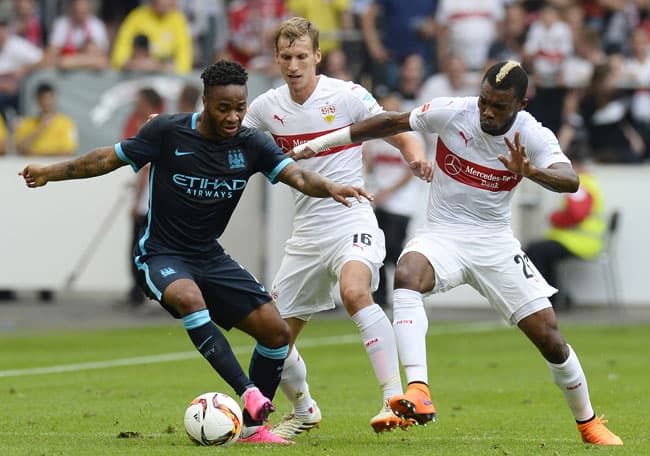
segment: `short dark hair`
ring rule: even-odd
[[[207,95],[207,91],[209,87],[224,85],[246,85],[248,77],[247,71],[237,62],[223,60],[219,60],[205,68],[201,74],[201,78],[204,86],[203,89],[204,95]]]
[[[162,96],[154,89],[149,87],[145,87],[138,91],[139,95],[153,108],[160,111],[163,110],[164,102]]]
[[[150,42],[148,36],[143,34],[137,34],[133,39],[133,47],[136,48],[146,49],[149,50],[150,46]]]
[[[519,101],[523,100],[526,96],[528,85],[528,75],[519,62],[513,60],[510,60],[497,63],[488,68],[483,77],[483,81],[488,81],[492,87],[502,90],[514,89],[515,95]]]
[[[37,97],[39,97],[44,94],[47,93],[51,93],[55,92],[55,89],[53,85],[47,82],[43,82],[38,85],[36,89],[36,93]]]

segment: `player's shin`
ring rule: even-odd
[[[428,327],[428,322],[422,299],[421,293],[407,289],[395,289],[393,300],[393,325],[399,356],[405,372],[407,383],[418,382],[428,383],[427,361],[426,354],[426,334]]]
[[[547,363],[552,375],[554,381],[562,391],[569,406],[577,421],[584,421],[594,417],[594,412],[590,400],[586,378],[577,356],[569,344],[569,356],[563,363],[559,364]]]
[[[183,318],[184,326],[190,338],[197,349],[218,373],[233,389],[239,395],[243,394],[247,387],[252,385],[235,356],[227,340],[218,328],[211,320],[207,309],[203,309],[187,315]]]
[[[360,310],[351,317],[359,329],[368,355],[377,378],[383,390],[384,398],[388,398],[397,394],[401,394],[402,390],[394,332],[388,319],[379,305],[373,304]]]

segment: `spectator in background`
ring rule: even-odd
[[[637,163],[641,161],[646,146],[641,136],[630,121],[629,110],[629,102],[618,86],[618,76],[610,64],[606,63],[595,67],[590,83],[582,97],[575,95],[573,99],[567,101],[567,115],[558,135],[561,147],[566,150],[580,132],[584,131],[592,158],[596,161],[604,163]]]
[[[5,18],[0,18],[0,110],[6,121],[18,111],[18,85],[22,78],[40,65],[43,57],[43,53],[41,49],[25,39],[16,35],[11,33],[8,20]]]
[[[283,0],[233,0],[228,7],[228,14],[230,30],[230,39],[228,45],[228,49],[233,59],[249,70],[263,72],[273,77],[279,76],[279,72],[275,64],[274,55],[274,45],[275,31],[282,21],[289,17]]]
[[[383,308],[387,308],[390,303],[391,288],[387,280],[389,276],[386,271],[386,267],[395,268],[405,240],[411,219],[418,207],[415,203],[420,192],[426,191],[426,185],[420,183],[418,179],[413,179],[413,174],[408,165],[403,158],[400,150],[382,139],[375,139],[363,142],[363,160],[369,187],[374,195],[373,206],[379,227],[384,232],[385,240],[386,254],[383,266],[379,269],[379,286],[373,294],[374,301]],[[386,111],[404,111],[399,94],[389,94],[377,100]],[[418,136],[415,132],[410,135]]]
[[[453,54],[462,58],[467,69],[473,71],[482,71],[486,63],[490,44],[497,39],[499,30],[503,30],[503,21],[505,14],[504,3],[500,0],[439,0],[436,19],[438,25],[437,30],[438,56],[439,65],[441,69],[448,54]]]
[[[431,76],[425,80],[420,90],[417,105],[422,105],[434,98],[441,97],[454,97],[477,96],[480,88],[481,74],[477,72],[468,71],[463,60],[460,56],[449,54],[442,63],[442,72],[436,74]]]
[[[185,16],[175,5],[175,0],[150,0],[150,3],[133,9],[127,16],[119,28],[113,49],[111,61],[113,67],[121,70],[125,69],[132,56],[135,36],[142,35],[147,37],[152,66],[149,70],[184,74],[191,71],[193,62],[192,43],[189,27]]]
[[[566,92],[561,79],[562,73],[562,67],[567,58],[573,53],[573,37],[569,25],[562,20],[557,6],[550,2],[545,2],[539,11],[537,18],[530,26],[524,46],[524,65],[531,69],[533,86],[528,108],[529,112],[548,128],[556,134],[559,132],[563,115],[564,99]]]
[[[486,67],[490,66],[497,62],[509,60],[522,61],[524,53],[523,49],[528,28],[528,20],[526,10],[520,2],[507,4],[505,11],[505,18],[501,32],[491,43],[489,47],[487,56]]]
[[[398,84],[396,90],[399,94],[401,98],[401,108],[406,111],[416,107],[421,88],[425,78],[425,63],[421,55],[416,53],[413,53],[406,56],[401,63],[400,67]]]
[[[285,5],[292,15],[303,17],[317,25],[321,33],[320,46],[322,55],[325,56],[332,51],[341,48],[340,34],[342,30],[350,29],[354,27],[352,16],[349,10],[351,2],[350,0],[332,0],[324,1],[302,0],[285,0]]]
[[[565,97],[571,97],[571,90],[580,90],[588,86],[592,76],[594,67],[603,64],[607,62],[607,57],[603,51],[600,38],[597,32],[592,28],[584,25],[582,28],[573,32],[575,47],[574,53],[566,58],[562,65],[561,74],[560,78],[564,86],[570,91]]]
[[[44,37],[38,7],[35,0],[14,0],[14,15],[11,24],[11,29],[12,33],[25,39],[36,46],[40,47],[44,47]]]
[[[328,51],[328,53],[323,55],[319,68],[321,69],[320,73],[330,77],[340,79],[346,81],[352,81],[352,74],[348,71],[347,56],[343,50],[339,48]]]
[[[35,91],[40,112],[35,116],[24,117],[18,121],[15,129],[14,140],[17,151],[22,155],[37,155],[41,156],[70,155],[76,152],[78,145],[78,135],[75,121],[64,114],[57,111],[57,100],[55,88],[48,83],[40,83]]]
[[[643,27],[637,27],[632,34],[630,42],[631,55],[625,59],[623,69],[622,81],[626,86],[630,87],[633,92],[631,104],[631,121],[633,125],[642,136],[646,147],[644,158],[646,159],[650,158],[649,147],[650,149],[650,31],[646,31]]]
[[[399,66],[409,54],[416,53],[421,56],[426,66],[425,72],[427,75],[435,71],[433,67],[436,30],[435,16],[437,0],[414,0],[406,2],[399,0],[374,0],[365,10],[361,18],[361,27],[369,54],[373,83],[373,91],[383,93],[397,89],[399,74]]]
[[[566,58],[573,53],[573,37],[569,25],[563,21],[556,5],[548,1],[542,7],[536,20],[533,21],[527,34],[524,46],[524,61],[528,67],[532,69],[533,78],[537,86],[554,86],[561,82],[560,78],[562,65]]]
[[[113,43],[115,36],[120,25],[130,12],[141,4],[141,0],[100,0],[99,16],[106,26],[110,42]]]
[[[4,156],[7,152],[8,140],[8,131],[4,119],[1,115],[0,118],[0,156]]]
[[[59,17],[54,21],[47,49],[45,55],[45,64],[64,70],[84,69],[89,70],[103,70],[107,68],[109,63],[108,57],[109,45],[108,33],[104,24],[98,17],[93,14],[92,7],[90,0],[69,0],[67,14]]]
[[[604,197],[598,181],[585,167],[583,155],[575,152],[571,157],[573,166],[578,174],[580,181],[580,186],[577,192],[563,195],[561,207],[549,214],[550,228],[545,234],[543,239],[531,242],[524,250],[537,269],[552,287],[558,288],[557,267],[562,260],[569,258],[580,258],[586,260],[593,258],[600,253],[603,247],[603,237],[606,230],[606,224],[604,214]],[[556,310],[560,307],[569,308],[572,302],[568,295],[557,294],[550,297],[551,302]]]
[[[200,107],[198,104],[202,94],[201,89],[197,86],[193,84],[187,83],[182,89],[179,94],[177,102],[178,112],[195,112],[200,111]]]
[[[132,48],[130,57],[122,68],[124,71],[137,72],[158,72],[160,69],[160,62],[152,56],[150,49],[149,38],[143,34],[138,34],[133,39]]]
[[[132,234],[128,257],[131,268],[131,287],[128,292],[127,303],[133,307],[141,306],[145,301],[145,296],[138,284],[138,270],[133,258],[133,252],[140,237],[141,231],[146,222],[149,205],[149,163],[140,169],[135,177],[134,192],[130,214],[132,222]],[[152,114],[158,114],[164,111],[164,101],[158,92],[151,88],[143,88],[138,91],[134,108],[125,125],[122,136],[122,141],[136,135],[140,128]]]
[[[178,0],[178,6],[187,18],[191,33],[194,59],[194,67],[203,67],[223,58],[227,58],[226,47],[228,39],[228,19],[224,0]]]

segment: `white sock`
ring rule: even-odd
[[[360,310],[351,317],[361,333],[362,339],[378,381],[382,388],[385,399],[395,395],[402,394],[402,389],[397,351],[393,329],[386,315],[379,305],[373,304]]]
[[[313,405],[313,400],[310,395],[309,391],[309,387],[306,381],[307,373],[306,365],[300,355],[296,346],[294,345],[284,362],[283,370],[280,384],[280,388],[288,399],[293,404],[294,412],[298,415],[309,415],[308,409]]]
[[[569,406],[577,421],[586,421],[594,416],[594,412],[590,400],[586,378],[578,358],[570,345],[568,345],[570,351],[567,360],[560,364],[554,364],[547,361],[550,370],[554,381],[562,391]]]
[[[426,352],[426,335],[428,328],[428,322],[421,294],[417,291],[406,289],[395,289],[393,295],[393,326],[400,359],[404,368],[407,384],[416,381],[428,384],[428,376]]]

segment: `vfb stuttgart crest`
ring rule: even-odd
[[[320,108],[321,114],[323,116],[324,120],[328,122],[329,123],[333,122],[334,119],[336,114],[336,107],[333,105],[328,105],[330,104],[327,105]]]

